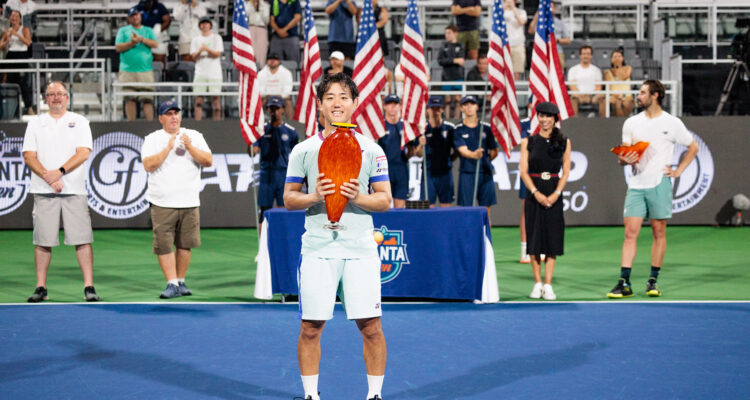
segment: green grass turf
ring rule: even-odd
[[[670,227],[668,231],[668,248],[662,273],[659,280],[664,296],[655,300],[750,300],[750,228]],[[254,257],[257,252],[257,235],[255,229],[203,229],[202,246],[194,250],[188,280],[194,296],[180,298],[179,301],[239,302],[256,301],[253,297],[255,273]],[[95,286],[104,301],[123,302],[170,301],[157,299],[165,284],[155,256],[151,252],[151,230],[96,230],[95,234],[94,253]],[[619,264],[623,227],[576,227],[566,229],[566,255],[559,258],[553,282],[559,300],[603,300],[619,276]],[[31,231],[0,231],[0,303],[24,302],[34,289],[35,277]],[[517,228],[493,228],[492,232],[501,301],[526,301],[533,284],[530,265],[518,264],[520,249]],[[54,249],[47,283],[51,302],[82,301],[82,280],[72,246],[61,246]],[[636,292],[635,300],[649,299],[643,292],[650,269],[650,230],[645,226],[639,238],[639,250],[631,278]]]

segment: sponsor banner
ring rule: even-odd
[[[678,179],[673,179],[674,195],[672,224],[712,224],[716,214],[731,197],[740,192],[750,196],[750,173],[745,149],[750,148],[750,136],[746,134],[750,121],[749,117],[687,117],[682,119],[701,148],[696,159]],[[150,228],[149,208],[144,198],[147,179],[140,157],[140,148],[146,135],[160,128],[158,122],[135,122],[91,123],[95,147],[83,168],[87,169],[86,185],[94,228]],[[563,133],[570,138],[573,146],[571,173],[562,197],[567,225],[620,225],[629,169],[619,166],[609,149],[621,143],[621,130],[624,119],[572,118],[563,122]],[[236,121],[186,121],[183,126],[202,132],[213,153],[213,166],[202,171],[201,222],[203,227],[246,227],[255,225],[253,194],[257,161],[248,156]],[[7,123],[0,126],[0,229],[26,229],[32,227],[31,212],[33,202],[28,192],[32,173],[24,164],[21,150],[26,123]],[[490,209],[493,225],[515,226],[519,223],[521,204],[517,193],[521,183],[518,168],[520,155],[518,148],[508,157],[501,153],[493,162],[498,203]],[[410,162],[410,199],[418,198],[421,190],[421,159],[413,158]],[[676,144],[672,166],[676,166],[687,149]],[[389,260],[392,272],[406,263],[394,258]],[[398,250],[387,250],[389,256],[398,257]]]

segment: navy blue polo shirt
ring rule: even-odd
[[[456,20],[456,24],[460,32],[467,31],[477,30],[479,27],[479,17],[470,16],[470,15],[463,14],[461,15],[455,16]],[[481,0],[453,0],[452,5],[457,5],[461,7],[481,6]]]
[[[137,9],[141,11],[142,19],[142,24],[152,28],[156,25],[162,23],[162,17],[165,15],[169,15],[169,12],[165,6],[160,2],[156,2],[154,6],[151,10],[146,10],[144,6],[139,4]]]
[[[353,16],[349,11],[346,2],[344,1],[335,9],[333,13],[329,15],[330,23],[329,27],[328,40],[329,42],[356,43]],[[328,0],[326,6],[331,4],[336,0]]]
[[[406,151],[401,149],[401,145],[403,130],[403,123],[401,120],[396,124],[392,124],[386,121],[385,126],[387,134],[378,140],[378,144],[382,147],[387,158],[389,169],[397,167],[406,168]]]
[[[475,150],[479,147],[480,133],[479,125],[470,129],[462,123],[457,125],[454,131],[454,145],[456,149],[462,146],[466,146],[471,151]],[[480,125],[484,126],[484,133],[485,137],[483,143],[483,147],[485,150],[481,159],[481,173],[493,175],[493,169],[489,155],[489,150],[496,149],[499,147],[497,142],[491,131],[489,124],[483,123]],[[460,168],[460,173],[475,173],[476,169],[476,160],[463,157],[461,157]]]
[[[427,159],[426,160],[427,168],[430,173],[440,175],[452,171],[451,150],[453,147],[455,125],[449,122],[443,121],[441,125],[433,128],[428,122],[425,130],[426,144],[425,150]]]
[[[260,167],[261,171],[276,170],[286,170],[288,165],[289,155],[293,148],[299,141],[297,131],[290,125],[285,123],[278,127],[274,127],[271,123],[266,123],[264,129],[265,134],[252,145],[260,147]]]
[[[278,27],[282,28],[288,24],[293,19],[296,13],[302,15],[300,0],[288,0],[286,4],[285,4],[279,0],[272,0],[271,5],[271,15],[275,17],[275,21]],[[289,37],[293,37],[298,35],[298,24],[288,30]],[[277,4],[278,6],[278,14],[274,13]]]

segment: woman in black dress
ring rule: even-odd
[[[563,203],[560,198],[570,172],[570,164],[571,143],[555,125],[558,119],[559,109],[554,103],[543,102],[536,106],[537,116],[540,129],[539,133],[522,140],[520,168],[522,179],[528,190],[525,206],[525,221],[527,237],[527,251],[530,256],[535,282],[530,298],[555,300],[556,296],[551,285],[556,257],[563,254],[564,230]],[[544,285],[541,276],[541,254],[546,255]]]

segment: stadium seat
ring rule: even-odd
[[[21,118],[21,109],[20,105],[21,99],[20,100],[21,89],[19,85],[14,83],[5,83],[0,85],[0,120],[8,120]]]

